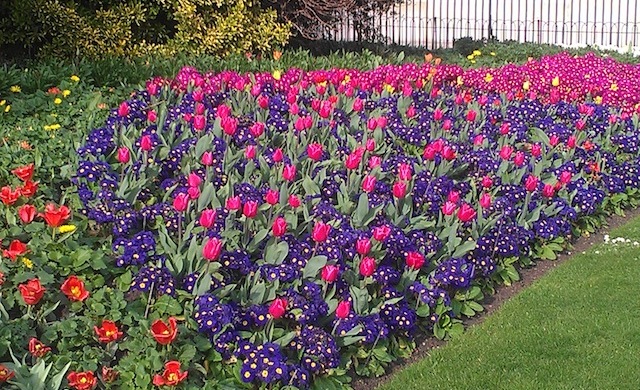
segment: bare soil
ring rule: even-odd
[[[571,242],[571,248],[559,254],[557,259],[553,261],[538,261],[535,266],[519,269],[521,280],[509,286],[500,286],[496,288],[496,293],[490,296],[486,296],[482,304],[485,310],[474,317],[463,319],[465,328],[482,323],[486,317],[498,309],[507,301],[551,270],[569,259],[573,253],[580,253],[587,250],[597,243],[603,243],[604,235],[634,218],[640,216],[640,208],[627,210],[624,216],[612,216],[607,219],[606,225],[594,233],[577,238]],[[428,337],[423,337],[416,338],[417,348],[409,358],[395,361],[388,369],[384,376],[376,378],[355,378],[352,384],[353,390],[368,390],[376,388],[389,381],[393,375],[404,367],[427,356],[432,349],[438,348],[447,342],[439,340],[432,336]]]

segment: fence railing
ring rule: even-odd
[[[452,47],[454,40],[464,37],[479,39],[513,40],[517,41],[566,45],[637,46],[640,42],[640,0],[515,0],[511,1],[483,0],[408,0],[390,8],[387,12],[370,14],[368,25],[373,28],[364,34],[350,15],[341,15],[339,25],[327,34],[327,38],[340,41],[360,41],[375,38],[389,44],[423,47],[434,49]]]

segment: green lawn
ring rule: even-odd
[[[495,313],[460,337],[431,352],[430,356],[398,373],[383,389],[640,389],[640,246],[633,246],[634,241],[640,241],[640,217],[611,232],[610,237],[625,237],[633,242],[626,244],[598,244],[584,254],[577,254],[507,302]]]

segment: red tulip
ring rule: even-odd
[[[564,184],[568,184],[571,180],[572,176],[572,173],[568,171],[563,171],[560,175],[559,179],[560,183]]]
[[[370,152],[372,152],[374,151],[376,147],[376,143],[374,139],[373,138],[369,138],[368,140],[367,138],[365,145],[365,149]]]
[[[234,135],[237,129],[238,121],[234,118],[230,116],[221,119],[221,126],[223,130],[224,133],[228,135]]]
[[[72,275],[65,280],[61,286],[61,291],[66,295],[69,300],[76,301],[84,301],[89,295],[89,291],[86,290],[85,286],[83,281],[76,276]]]
[[[431,161],[435,160],[437,153],[436,149],[430,144],[428,144],[425,148],[423,153],[423,157],[427,160]]]
[[[4,365],[0,363],[0,383],[2,383],[6,382],[11,379],[15,376],[15,372],[9,369]]]
[[[530,175],[526,178],[525,183],[525,189],[530,192],[532,192],[536,190],[538,186],[538,180],[539,180],[536,176]]]
[[[502,147],[499,154],[500,158],[504,160],[508,160],[510,159],[513,152],[513,148],[511,146],[507,145],[506,145]]]
[[[199,132],[205,129],[206,125],[206,118],[202,115],[195,115],[193,118],[193,122],[192,122],[194,130],[195,130]]]
[[[466,120],[470,122],[474,122],[476,118],[477,114],[476,111],[472,110],[469,110],[466,115]]]
[[[296,173],[296,167],[293,165],[287,165],[283,167],[283,170],[282,175],[284,179],[288,181],[292,181],[295,179]]]
[[[254,159],[256,157],[257,151],[257,147],[254,145],[248,145],[245,150],[245,157],[250,160]]]
[[[407,186],[405,182],[399,181],[401,182],[398,182],[394,183],[392,190],[393,196],[399,199],[405,198],[407,190]]]
[[[319,161],[322,157],[323,151],[323,147],[321,144],[317,143],[312,143],[307,146],[307,153],[309,158],[315,161]]]
[[[189,195],[186,193],[180,193],[178,194],[177,194],[173,201],[173,206],[176,211],[181,212],[185,211],[187,209],[189,200]]]
[[[373,238],[378,241],[381,242],[385,241],[391,233],[391,229],[386,225],[382,225],[373,229]]]
[[[472,207],[465,203],[459,208],[457,216],[463,222],[467,222],[473,220],[476,216],[476,212]]]
[[[376,268],[376,263],[374,258],[370,257],[364,257],[361,262],[359,266],[359,270],[361,275],[365,277],[369,277],[370,276],[375,272]]]
[[[457,207],[457,205],[456,204],[449,201],[446,201],[441,208],[443,214],[446,215],[452,215],[455,211]]]
[[[210,228],[214,225],[216,218],[216,210],[210,209],[206,209],[201,212],[201,214],[199,220],[200,225],[205,228]]]
[[[421,253],[415,252],[409,252],[405,258],[405,264],[410,268],[415,269],[419,269],[423,266],[425,262],[425,258],[424,257]]]
[[[4,204],[9,206],[13,204],[18,200],[21,195],[21,193],[20,189],[16,189],[14,192],[9,186],[5,186],[0,189],[0,199]]]
[[[277,319],[281,318],[286,312],[286,310],[288,303],[286,299],[284,298],[276,298],[270,305],[268,311],[272,318]]]
[[[165,363],[165,368],[162,374],[155,374],[153,378],[153,384],[156,386],[168,386],[173,387],[177,385],[185,379],[188,375],[188,371],[181,371],[181,365],[179,361],[170,361]]]
[[[266,203],[267,203],[271,205],[275,205],[279,203],[279,198],[280,196],[278,191],[277,190],[269,189],[265,195],[264,200],[265,198]]]
[[[531,146],[531,152],[532,156],[537,157],[538,157],[541,155],[542,151],[541,145],[536,143]]]
[[[125,101],[121,103],[120,104],[117,111],[118,116],[123,117],[127,116],[129,113],[129,107],[127,102]]]
[[[202,252],[203,257],[208,261],[214,261],[218,260],[223,248],[223,242],[217,238],[213,237],[213,238],[208,239],[204,246]]]
[[[369,162],[368,164],[370,169],[374,169],[376,167],[380,166],[382,161],[380,157],[378,156],[372,156],[369,158]]]
[[[436,108],[433,113],[433,116],[434,120],[438,121],[442,120],[444,116],[444,113],[440,108]]]
[[[442,152],[442,156],[448,161],[454,160],[456,158],[456,154],[455,149],[447,145],[445,147],[444,145]]]
[[[281,217],[277,217],[279,218],[276,218],[272,226],[272,233],[275,237],[279,237],[283,236],[286,232],[288,227],[285,218]]]
[[[354,153],[349,154],[346,160],[345,165],[347,169],[352,170],[357,169],[360,164],[362,156],[354,152]]]
[[[331,226],[321,221],[319,221],[315,223],[315,224],[312,231],[312,239],[317,243],[326,241],[328,237],[331,230]]]
[[[450,202],[456,204],[458,203],[460,199],[460,195],[458,191],[450,191],[448,194],[447,198],[448,202]]]
[[[120,331],[115,322],[108,320],[103,320],[100,328],[94,325],[94,330],[100,342],[105,343],[113,342],[117,340],[123,336],[123,332]]]
[[[553,185],[549,184],[545,184],[542,191],[542,195],[545,197],[550,198],[554,197],[555,193],[555,188]]]
[[[491,196],[490,194],[485,192],[485,193],[482,194],[480,198],[479,203],[482,208],[486,209],[490,207],[492,202]]]
[[[265,127],[264,123],[259,122],[255,122],[249,129],[250,133],[255,137],[253,138],[259,138],[264,132]]]
[[[125,164],[129,162],[130,160],[130,152],[128,148],[123,146],[118,149],[117,156],[118,162]]]
[[[170,317],[167,323],[159,319],[154,321],[151,326],[151,333],[154,338],[159,344],[163,345],[167,345],[173,342],[177,335],[177,322],[174,317]]]
[[[143,151],[151,151],[153,148],[153,143],[150,136],[148,135],[143,135],[140,140],[140,146]]]
[[[288,203],[292,208],[296,208],[300,206],[301,204],[301,202],[297,195],[291,194],[288,199]]]
[[[157,119],[157,114],[155,110],[149,110],[147,113],[147,120],[152,123],[155,123]]]
[[[335,265],[326,265],[322,268],[321,275],[321,279],[329,283],[332,283],[336,281],[338,277],[339,273],[339,267]]]
[[[21,195],[28,198],[35,194],[37,191],[38,187],[38,183],[30,180],[29,180],[25,182],[24,182],[23,186],[16,189]]]
[[[210,166],[213,165],[213,153],[210,151],[205,151],[202,156],[201,159],[201,163],[206,166]]]
[[[31,180],[33,176],[34,170],[34,164],[32,163],[25,166],[23,166],[13,169],[11,172],[22,181],[25,182]]]
[[[21,256],[27,253],[28,251],[27,245],[18,240],[12,240],[8,248],[8,249],[3,250],[3,257],[7,257],[14,261],[16,260],[18,256]]]
[[[409,181],[412,179],[413,171],[412,166],[409,164],[401,163],[398,168],[398,176],[400,180]]]
[[[371,243],[370,239],[366,238],[361,238],[356,241],[356,251],[361,255],[366,255],[370,252],[371,248]]]
[[[202,180],[198,175],[194,173],[190,173],[187,181],[189,186],[192,187],[197,187],[201,184]]]
[[[111,367],[103,366],[101,370],[102,374],[102,378],[105,383],[111,383],[115,381],[116,380],[119,373],[112,368]]]
[[[32,356],[37,357],[35,358],[40,358],[44,356],[49,352],[51,351],[51,348],[47,346],[43,343],[34,337],[32,337],[29,341],[28,349]]]
[[[367,175],[363,180],[362,184],[362,188],[365,192],[369,193],[373,191],[375,189],[376,179],[375,177],[371,175]]]
[[[349,316],[351,307],[351,303],[348,301],[342,301],[338,303],[335,314],[337,318],[341,319],[345,319]]]
[[[258,203],[255,201],[248,201],[244,204],[243,209],[243,215],[248,218],[253,218],[257,215],[258,207]]]
[[[231,197],[226,200],[226,208],[231,211],[239,210],[241,206],[241,201],[238,195],[233,197]]]
[[[37,210],[35,206],[27,204],[25,204],[18,209],[18,214],[20,218],[23,223],[27,224],[33,221],[37,213]]]
[[[264,109],[268,108],[269,104],[269,100],[268,96],[262,95],[260,95],[257,100],[258,104],[260,108]]]
[[[39,279],[35,278],[27,281],[27,283],[20,284],[18,287],[22,297],[24,301],[27,305],[36,305],[40,300],[43,296],[46,289],[41,285]]]
[[[94,389],[97,385],[98,381],[93,372],[89,371],[83,372],[78,372],[72,371],[67,375],[67,379],[69,383],[69,386],[76,390],[89,390]]]

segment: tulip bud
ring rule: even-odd
[[[457,206],[455,203],[448,201],[446,202],[445,202],[441,208],[443,214],[446,215],[452,215],[455,211],[457,207]]]
[[[378,241],[381,242],[385,241],[391,233],[391,229],[386,225],[382,225],[373,229],[373,238]]]
[[[381,157],[377,156],[371,156],[369,159],[368,165],[370,169],[373,169],[381,165]]]
[[[130,160],[130,152],[128,148],[123,146],[118,149],[117,158],[120,163],[125,164],[129,162]]]
[[[277,319],[281,318],[286,312],[287,305],[288,303],[286,299],[282,298],[277,298],[270,304],[269,309],[268,311],[272,318]]]
[[[245,157],[250,160],[254,159],[256,157],[257,149],[255,145],[248,145],[245,150]]]
[[[129,106],[127,102],[125,101],[121,103],[120,104],[117,111],[119,117],[124,117],[128,115],[130,110],[129,111]]]
[[[425,262],[425,258],[424,257],[421,253],[415,252],[409,252],[405,258],[405,264],[410,268],[415,269],[421,269]]]
[[[314,161],[319,161],[322,157],[323,151],[323,147],[321,144],[317,143],[312,143],[307,146],[307,151],[308,157]]]
[[[194,130],[199,131],[197,132],[204,130],[206,126],[206,119],[204,116],[200,115],[195,115],[193,118],[193,126]]]
[[[484,188],[490,188],[493,184],[493,180],[488,176],[484,176],[482,179],[481,184]]]
[[[275,149],[272,155],[272,159],[277,163],[277,162],[281,162],[283,159],[284,158],[282,150],[280,148],[276,148],[278,149]]]
[[[457,216],[463,222],[467,222],[473,220],[476,216],[476,212],[472,207],[465,203],[459,208]]]
[[[226,208],[231,211],[239,210],[241,206],[241,201],[238,195],[233,197],[231,197],[226,200]]]
[[[173,205],[174,209],[179,212],[182,212],[186,210],[188,205],[189,199],[189,195],[185,193],[180,193],[174,198]]]
[[[363,258],[359,266],[359,270],[361,275],[365,277],[368,277],[372,275],[375,271],[376,267],[376,263],[374,258],[370,257],[366,257],[364,258]]]
[[[370,239],[366,238],[361,238],[356,241],[356,250],[358,254],[362,255],[366,255],[370,252],[371,248],[371,243]]]
[[[485,193],[482,194],[480,198],[479,203],[482,208],[486,209],[490,207],[492,202],[491,196],[490,194],[485,192]]]
[[[362,188],[365,192],[369,193],[373,191],[375,189],[376,179],[375,177],[371,175],[367,175],[363,180],[362,184]]]
[[[450,191],[447,197],[447,200],[452,203],[457,204],[460,199],[460,195],[458,191]]]
[[[327,239],[331,230],[331,226],[321,221],[319,221],[315,223],[315,224],[312,231],[312,238],[316,243],[325,242]]]
[[[187,191],[188,194],[190,199],[198,199],[201,193],[199,187],[189,187]]]
[[[202,181],[200,177],[196,174],[194,173],[190,173],[188,177],[188,185],[191,187],[199,187]]]
[[[157,114],[155,110],[151,110],[147,112],[147,120],[152,123],[155,123],[157,119]]]
[[[211,166],[213,163],[213,154],[211,151],[207,151],[205,152],[204,152],[201,158],[201,163],[206,166]]]
[[[258,207],[258,203],[254,201],[248,201],[244,204],[243,209],[243,215],[248,218],[253,218],[257,215]]]
[[[325,265],[322,269],[321,274],[321,278],[328,283],[332,283],[336,281],[338,277],[339,273],[339,267],[334,265]]]
[[[337,318],[342,319],[344,319],[348,317],[350,313],[351,307],[351,303],[348,301],[342,301],[338,303],[335,314]]]
[[[538,186],[538,179],[536,176],[530,175],[526,178],[525,183],[525,188],[528,192],[532,192],[536,190]]]
[[[375,140],[373,138],[369,138],[366,142],[366,150],[370,152],[374,151],[376,146]]]
[[[216,211],[212,209],[206,209],[204,210],[203,210],[200,216],[199,221],[200,225],[205,228],[210,228],[214,225],[216,217]]]
[[[394,184],[392,189],[393,195],[393,196],[399,199],[403,199],[406,195],[407,190],[407,186],[405,182],[400,181],[395,183]]]
[[[412,179],[412,173],[413,175],[412,169],[412,165],[403,163],[399,165],[399,167],[398,172],[400,180],[409,181]]]
[[[279,237],[283,236],[286,232],[288,227],[285,218],[281,217],[277,217],[279,218],[276,218],[272,226],[272,232],[273,236],[278,237]]]
[[[292,181],[295,179],[296,175],[296,167],[293,165],[287,165],[283,167],[282,175],[284,179],[288,181]]]
[[[255,122],[249,129],[250,133],[252,134],[254,138],[259,138],[264,132],[265,126],[263,123],[259,122]]]
[[[222,250],[223,245],[222,241],[215,237],[209,239],[205,244],[202,251],[203,257],[208,261],[214,261],[218,260]]]
[[[288,201],[289,205],[293,208],[296,208],[300,206],[301,205],[301,201],[300,200],[297,196],[292,194],[292,195],[289,196]]]
[[[153,144],[150,136],[148,135],[143,135],[140,140],[141,149],[144,151],[151,151],[153,148]]]
[[[265,195],[265,200],[268,204],[273,205],[277,204],[279,201],[279,193],[277,190],[269,189]]]

